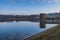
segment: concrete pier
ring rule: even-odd
[[[41,13],[40,16],[40,28],[45,28],[45,23],[46,25],[45,21],[46,23],[45,19],[46,21],[45,15],[46,17],[45,13]]]

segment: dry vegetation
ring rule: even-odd
[[[56,25],[58,26],[55,26],[42,32],[37,34],[25,39],[26,40],[60,40],[60,25]]]

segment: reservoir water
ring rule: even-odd
[[[51,26],[55,26],[55,24],[48,24],[47,23],[46,28],[43,29],[39,27],[39,22],[31,22],[23,21],[17,22],[13,21],[15,22],[0,22],[0,40],[24,40],[26,38],[38,33],[43,31],[47,29],[53,27]]]

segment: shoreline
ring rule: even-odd
[[[25,39],[23,40],[40,40],[44,39],[47,40],[44,38],[48,38],[47,39],[53,35],[54,37],[54,34],[57,35],[57,33],[60,28],[60,24],[57,25],[53,27],[43,31],[32,36]],[[49,38],[49,40],[50,40],[50,39]]]

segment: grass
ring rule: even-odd
[[[37,34],[27,38],[24,40],[60,40],[60,39],[58,39],[60,36],[60,24],[58,24],[58,25],[46,30],[42,32],[38,33]]]

